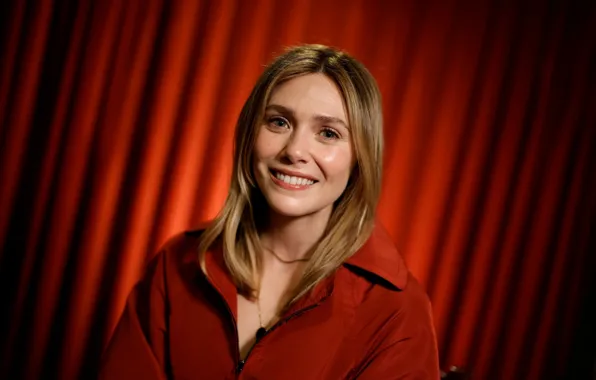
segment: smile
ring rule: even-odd
[[[273,182],[283,188],[295,190],[299,190],[308,188],[317,182],[317,181],[307,178],[296,176],[287,175],[275,170],[271,169],[270,171]]]

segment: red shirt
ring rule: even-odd
[[[197,246],[199,233],[193,232],[178,235],[169,242],[152,261],[146,274],[130,295],[126,307],[104,356],[100,377],[107,379],[285,379],[439,379],[437,348],[429,301],[424,291],[410,273],[384,230],[377,225],[366,244],[332,275],[323,280],[309,293],[296,302],[280,320],[253,347],[244,361],[239,360],[237,328],[237,292],[223,261],[222,250],[214,249],[206,253],[207,279],[197,266]]]

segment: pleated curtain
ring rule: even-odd
[[[327,0],[181,1],[137,0],[76,1],[28,0],[1,4],[0,117],[0,266],[1,319],[0,378],[92,378],[127,297],[149,259],[169,237],[215,216],[225,200],[231,173],[234,126],[240,110],[264,65],[288,46],[304,43],[321,43],[344,49],[364,63],[376,78],[383,95],[385,146],[383,190],[378,215],[414,274],[426,288],[432,302],[442,367],[461,366],[476,379],[540,379],[589,377],[596,361],[594,350],[596,239],[596,9],[594,2],[569,1],[465,0]]]

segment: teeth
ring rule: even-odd
[[[287,184],[296,185],[311,185],[315,183],[313,182],[315,181],[304,178],[292,176],[288,176],[280,173],[279,172],[275,172],[275,177]]]

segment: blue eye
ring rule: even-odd
[[[284,118],[280,117],[272,117],[268,119],[268,123],[272,126],[276,128],[284,128],[288,126],[288,123]]]
[[[340,136],[337,132],[330,128],[324,128],[320,133],[320,134],[323,138],[327,140],[338,139],[340,138]]]

